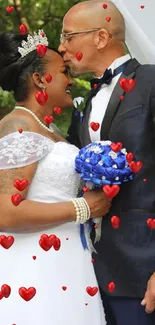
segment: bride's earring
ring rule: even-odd
[[[42,106],[46,103],[48,99],[48,95],[46,91],[46,87],[44,86],[42,89],[42,91],[37,91],[35,95],[35,97],[38,103]]]

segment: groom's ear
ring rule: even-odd
[[[96,42],[97,49],[101,49],[105,47],[108,43],[109,39],[109,35],[106,29],[102,29],[98,31],[98,36]]]

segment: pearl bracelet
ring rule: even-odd
[[[73,204],[76,211],[76,224],[83,224],[88,220],[90,219],[90,215],[91,215],[89,207],[87,201],[83,198],[79,198],[75,199],[71,200],[71,201]]]

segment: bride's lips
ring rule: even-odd
[[[70,96],[72,96],[71,89],[72,88],[66,88],[65,92]]]

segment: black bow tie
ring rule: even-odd
[[[114,77],[123,72],[124,68],[126,65],[130,60],[128,60],[113,71],[113,74],[111,69],[106,69],[103,75],[99,80],[99,78],[95,78],[90,81],[91,87],[91,92],[92,96],[96,95],[97,93],[100,89],[103,83],[104,84],[110,85],[111,82]]]
[[[95,78],[90,81],[91,86],[91,90],[93,88],[97,88],[99,86],[103,84],[105,84],[109,85],[111,82],[114,76],[112,73],[112,70],[110,69],[106,69],[103,75],[99,80],[99,78]]]

